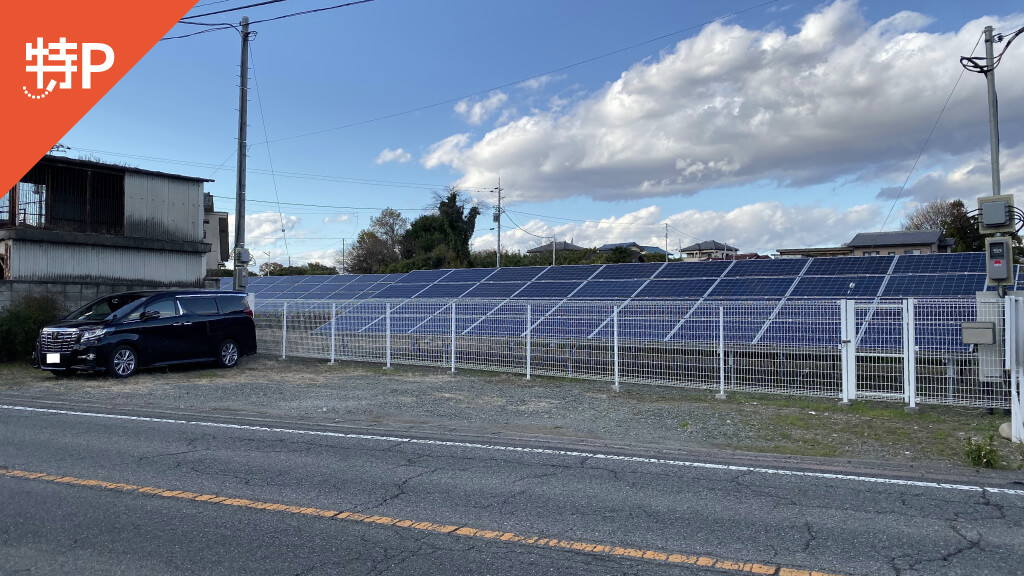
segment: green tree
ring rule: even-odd
[[[466,211],[466,202],[460,198],[459,192],[453,188],[449,188],[447,197],[440,202],[438,212],[443,222],[446,235],[447,244],[454,258],[453,266],[458,267],[472,266],[469,243],[475,231],[475,222],[480,213],[479,207],[475,206]]]
[[[345,265],[348,272],[358,274],[382,273],[390,264],[398,261],[398,256],[387,243],[387,242],[371,230],[361,230],[357,238],[356,244],[347,256]]]

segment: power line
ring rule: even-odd
[[[278,211],[281,223],[281,231],[284,242],[285,251],[290,263],[290,256],[285,222],[283,213],[280,207],[279,193],[273,166],[272,156],[269,144],[266,147],[275,197],[278,203]],[[261,122],[266,140],[269,139],[259,87],[258,81],[256,75],[253,54],[250,43],[248,46],[250,58],[250,65],[252,69],[252,75],[257,97],[258,106],[260,113]]]
[[[272,142],[278,142],[296,139],[349,128],[410,114],[453,103],[463,99],[481,95],[494,91],[510,87],[546,76],[557,73],[649,44],[706,26],[712,23],[734,17],[778,2],[780,0],[770,0],[753,6],[724,15],[678,30],[592,57],[524,78],[461,96],[406,110],[334,127],[309,132],[287,137],[277,138]],[[254,144],[265,144],[262,142]]]
[[[917,166],[947,107],[967,68],[965,67],[960,73],[944,103],[927,137],[921,147],[913,164],[893,202],[887,215],[880,227],[879,232],[883,230],[888,220],[891,216],[897,203],[900,199],[907,186],[912,175],[915,171]],[[971,53],[973,55],[977,48],[984,34],[978,36],[979,37]]]
[[[265,1],[232,8],[225,9],[201,14],[183,17],[182,20],[186,20],[231,12],[267,5],[283,2],[288,0],[265,0]]]
[[[536,234],[524,229],[509,216],[508,217],[509,219],[517,229],[518,229],[529,235],[542,239],[546,239],[551,238],[554,242],[554,236],[543,236]]]
[[[288,206],[296,206],[314,208],[323,208],[345,210],[380,211],[389,208],[400,211],[421,212],[433,212],[437,208],[405,208],[383,207],[364,207],[342,206],[302,203],[286,202],[282,202],[266,200],[258,200],[247,198],[247,202],[270,204],[278,204]],[[216,198],[233,199],[231,196],[227,196],[211,195]]]
[[[279,16],[250,21],[250,25],[275,21],[293,17],[322,12],[372,2],[376,0],[357,0],[347,3],[292,13]],[[188,38],[202,34],[235,28],[233,25],[212,23],[194,23],[200,25],[211,26],[210,28],[196,32],[184,35],[163,37],[159,41]],[[187,24],[191,22],[183,21]]]

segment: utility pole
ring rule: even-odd
[[[342,256],[342,269],[340,272],[344,275],[346,272],[346,240],[344,237],[342,240],[343,245]]]
[[[666,264],[669,260],[669,225],[665,222],[665,251],[666,253],[665,260]]]
[[[993,196],[1001,195],[1001,186],[999,164],[999,142],[998,119],[998,101],[996,93],[994,73],[994,49],[993,26],[986,26],[984,30],[986,54],[986,70],[985,75],[987,80],[989,111],[992,175]]]
[[[498,187],[493,191],[496,191],[498,195],[497,207],[494,216],[494,221],[497,225],[497,239],[496,262],[496,267],[501,268],[501,237],[502,195],[501,197],[502,189],[500,183],[500,176],[498,182]]]
[[[556,237],[552,235],[552,266],[556,266]]]
[[[248,17],[243,17],[241,21],[241,48],[238,141],[236,185],[236,213],[234,259],[234,280],[233,287],[235,291],[245,291],[247,287],[247,266],[250,260],[249,252],[245,248],[245,209],[246,175],[247,101],[248,65],[249,21]]]

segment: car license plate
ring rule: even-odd
[[[60,364],[60,353],[46,353],[46,364]]]

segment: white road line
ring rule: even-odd
[[[1024,496],[1024,490],[872,477],[719,464],[604,454],[587,452],[495,445],[386,436],[303,430],[246,425],[107,414],[65,410],[38,408],[0,404],[0,409],[27,412],[80,416],[209,427],[342,438],[470,448],[477,449],[590,458],[629,462],[776,475],[851,481],[964,491],[983,492]]]

